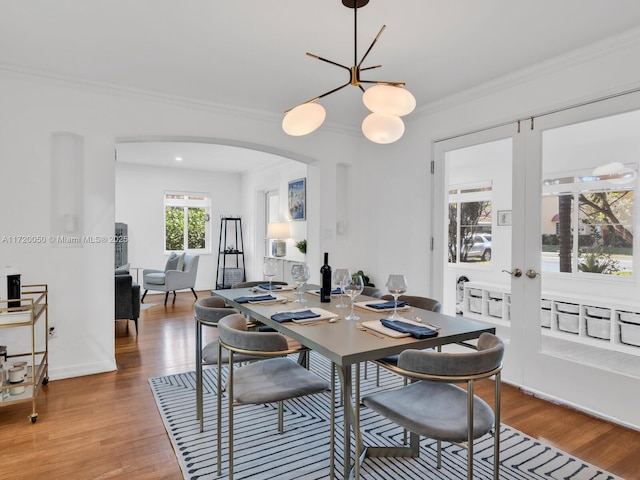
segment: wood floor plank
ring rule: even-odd
[[[0,437],[3,441],[0,479],[134,479],[138,480],[181,479],[181,473],[148,384],[148,378],[186,371],[194,369],[194,346],[193,295],[189,292],[181,292],[174,303],[163,305],[164,295],[146,295],[145,304],[157,304],[142,312],[137,337],[132,322],[115,322],[117,372],[53,381],[43,388],[37,402],[38,419],[35,424],[29,424],[30,403],[0,408]],[[509,385],[504,385],[502,393],[502,419],[504,423],[628,480],[640,480],[640,433],[528,395]],[[476,386],[476,392],[490,401],[493,393],[491,383]],[[204,340],[215,338],[215,329],[207,329]],[[199,296],[207,296],[209,292],[199,292]]]

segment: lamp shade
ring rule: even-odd
[[[281,222],[277,223],[267,223],[267,232],[266,237],[272,239],[281,239],[290,238],[291,235],[290,230],[290,226],[288,222]]]
[[[380,113],[372,113],[363,120],[362,127],[362,131],[366,138],[375,143],[384,144],[393,143],[402,137],[405,128],[403,122],[399,117]]]
[[[326,112],[323,106],[316,103],[305,103],[295,107],[285,114],[282,123],[283,130],[288,134],[294,136],[301,136],[306,135],[314,131],[321,126],[325,119]]]
[[[368,109],[375,113],[382,113],[395,116],[403,116],[412,112],[416,105],[416,101],[413,95],[409,91],[404,88],[390,85],[377,85],[367,89],[363,95],[363,102]]]

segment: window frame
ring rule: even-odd
[[[206,254],[211,253],[211,196],[209,193],[197,192],[175,191],[165,191],[163,194],[163,237],[164,253],[169,254],[174,251],[198,254]],[[183,247],[181,250],[166,250],[167,242],[167,207],[175,207],[182,208],[184,212]],[[203,208],[205,211],[205,220],[204,237],[205,244],[204,248],[188,248],[188,212],[190,208]],[[184,197],[182,198],[173,198],[175,197]]]

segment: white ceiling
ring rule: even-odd
[[[0,0],[0,68],[59,76],[271,113],[277,122],[285,110],[349,81],[347,71],[305,56],[307,51],[350,67],[353,63],[353,10],[343,6],[340,0],[191,0],[187,1],[165,0]],[[419,108],[451,95],[564,54],[638,28],[640,24],[640,3],[636,0],[448,0],[373,0],[358,12],[358,49],[360,58],[383,24],[388,26],[364,65],[382,64],[383,68],[363,73],[363,79],[403,81],[416,98]],[[349,87],[322,100],[327,110],[327,122],[358,126],[366,111],[355,88]]]

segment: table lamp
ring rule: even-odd
[[[272,256],[277,257],[284,257],[286,254],[286,243],[285,239],[290,238],[290,227],[288,222],[281,222],[277,223],[267,223],[267,238],[275,240],[272,244]]]

